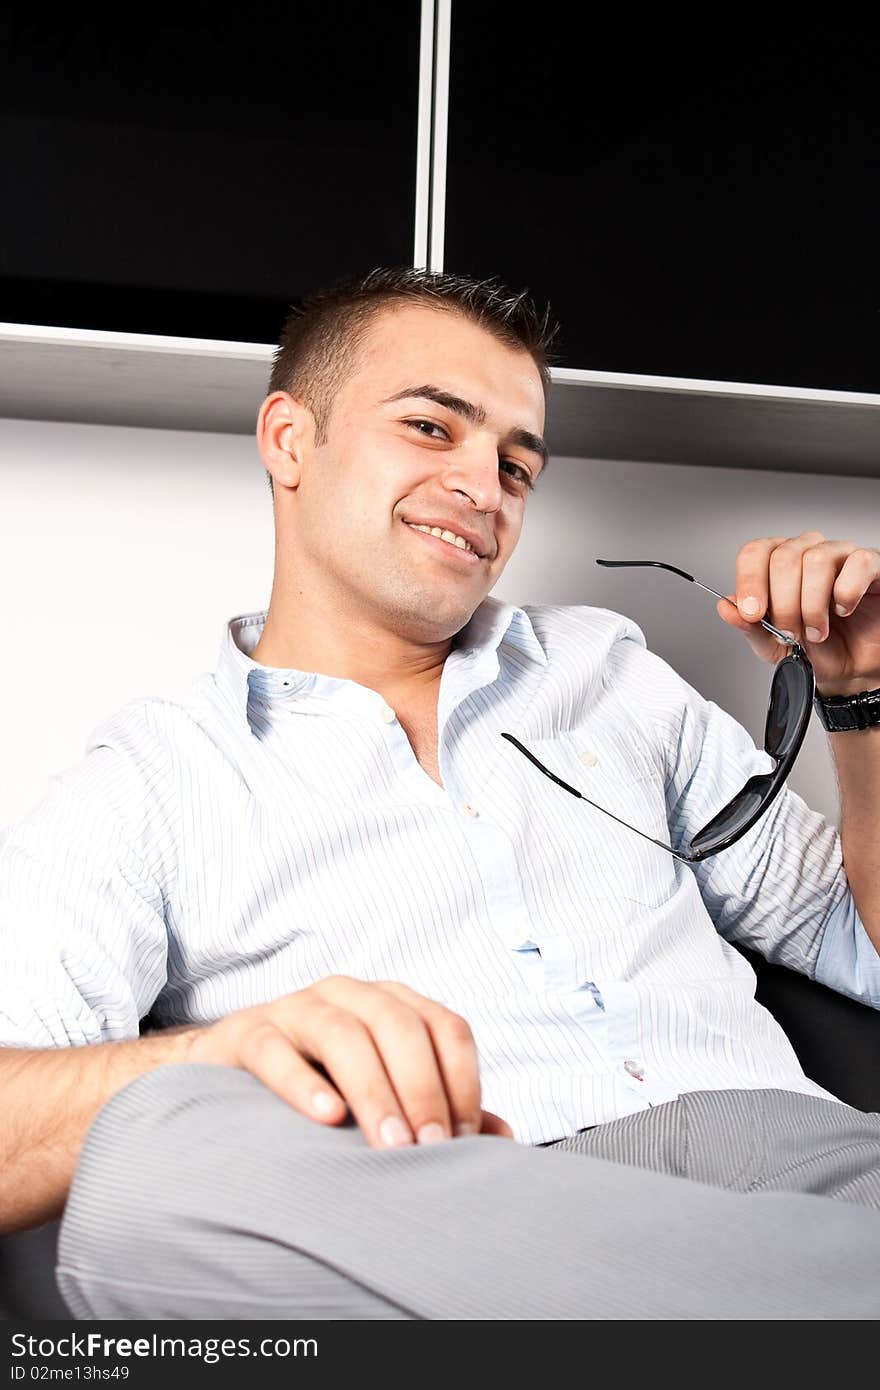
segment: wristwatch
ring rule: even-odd
[[[819,719],[826,731],[834,733],[880,726],[880,688],[869,691],[863,691],[851,696],[825,696],[815,695],[813,703]]]

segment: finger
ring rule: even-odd
[[[806,548],[802,556],[802,582],[800,602],[804,637],[807,642],[820,643],[828,637],[830,628],[830,614],[838,575],[846,566],[849,557],[860,552],[855,543],[848,541],[828,541]],[[849,595],[854,567],[851,566],[843,582],[845,592]]]
[[[418,1143],[429,1143],[453,1137],[453,1123],[446,1087],[429,1029],[421,1012],[390,992],[375,987],[366,990],[360,1004],[361,1016],[369,1029],[403,1111]]]
[[[775,548],[785,542],[786,538],[781,536],[750,540],[740,548],[735,561],[735,589],[738,612],[749,624],[756,624],[766,613],[769,595],[769,558]]]
[[[786,540],[770,554],[770,588],[768,600],[768,610],[775,625],[794,634],[802,642],[806,640],[802,605],[804,556],[812,550],[818,553],[818,547],[825,544],[825,539],[820,532],[812,531]]]
[[[762,660],[776,662],[783,647],[774,636],[761,626],[759,622],[752,623],[743,618],[738,612],[735,593],[727,596],[729,603],[719,599],[715,609],[725,622],[743,632],[751,647]]]
[[[465,1019],[437,1002],[426,998],[404,984],[389,981],[381,983],[380,988],[416,1010],[423,1020],[432,1044],[448,1105],[453,1134],[463,1135],[479,1133],[481,1121],[481,1088],[477,1047],[472,1031]]]
[[[839,617],[849,616],[857,607],[866,594],[880,595],[880,550],[863,547],[853,547],[835,578],[832,596],[835,615]]]
[[[490,1134],[511,1139],[515,1138],[510,1126],[502,1119],[493,1113],[485,1110],[481,1112],[482,1120],[480,1132],[484,1134]]]
[[[758,634],[764,630],[756,623],[752,623],[742,616],[738,610],[736,594],[732,592],[727,594],[725,599],[719,599],[716,608],[720,616],[730,625],[745,633]]]
[[[339,1007],[316,993],[310,1000],[298,998],[296,1011],[281,1026],[289,1031],[294,1044],[306,1057],[321,1063],[346,1102],[371,1147],[395,1147],[414,1142],[414,1133],[380,1051],[369,1027],[349,1007]]]
[[[366,1027],[398,1102],[401,1115],[419,1144],[452,1138],[452,1120],[444,1082],[430,1034],[420,1011],[380,985],[347,977],[332,977],[316,987],[322,999],[348,1012]],[[354,1109],[356,1101],[350,1090],[340,1087]],[[413,997],[429,1008],[432,1003],[413,993]]]
[[[765,617],[776,626],[802,636],[803,626],[800,607],[802,566],[800,557],[812,545],[825,540],[820,532],[805,532],[797,538],[773,537],[747,543],[738,553],[736,565],[736,592],[739,612],[750,622],[756,623]]]
[[[309,1064],[280,1028],[267,1019],[245,1030],[237,1042],[237,1056],[229,1062],[251,1073],[279,1097],[300,1112],[323,1123],[338,1124],[347,1114],[346,1104],[330,1081]]]

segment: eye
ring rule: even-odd
[[[514,463],[510,460],[502,460],[500,466],[505,466],[511,468],[520,475],[520,481],[530,490],[534,490],[535,484],[531,477],[525,469],[519,465]]]
[[[421,426],[427,426],[428,429],[436,429],[441,430],[443,434],[448,438],[448,434],[444,427],[432,421],[418,419],[405,421],[406,424],[417,429]]]

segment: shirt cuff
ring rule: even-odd
[[[848,886],[845,896],[830,915],[826,925],[816,964],[815,980],[842,994],[880,1010],[880,955],[870,939],[858,914],[852,891]]]

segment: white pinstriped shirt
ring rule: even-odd
[[[135,1037],[146,1013],[166,1025],[214,1019],[336,974],[401,981],[467,1018],[478,1043],[484,1106],[506,1118],[521,1143],[545,1142],[697,1089],[771,1087],[827,1095],[805,1076],[782,1029],[754,999],[755,973],[728,941],[736,940],[880,1008],[880,961],[860,922],[844,872],[838,832],[787,787],[742,841],[702,863],[688,866],[558,787],[499,735],[509,730],[559,776],[646,833],[680,847],[754,774],[773,767],[742,726],[649,651],[641,628],[618,612],[582,605],[512,606],[489,595],[459,634],[443,669],[438,710],[440,787],[417,763],[404,730],[379,693],[348,679],[261,666],[250,659],[267,615],[246,614],[228,622],[215,672],[199,676],[181,699],[143,698],[124,706],[90,734],[83,761],[50,779],[48,794],[22,820],[0,832],[1,1043],[59,1047]]]

